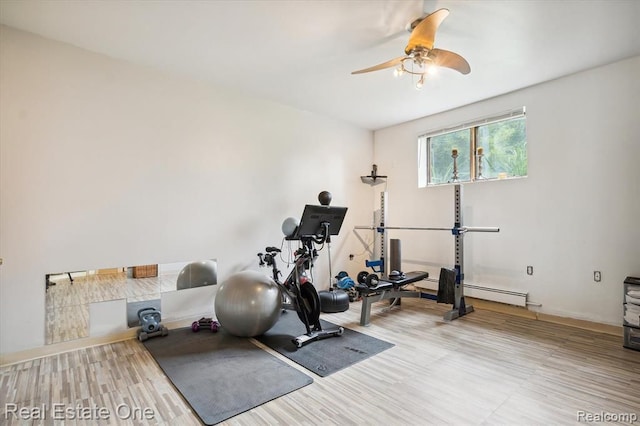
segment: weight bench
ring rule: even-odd
[[[421,271],[406,272],[402,277],[395,279],[387,277],[379,279],[379,284],[374,287],[369,287],[364,284],[358,284],[357,288],[362,297],[362,303],[360,325],[367,326],[370,322],[371,305],[376,302],[389,299],[412,298],[424,298],[436,300],[436,296],[418,291],[403,290],[403,286],[428,278],[429,273]]]

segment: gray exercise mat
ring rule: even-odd
[[[232,336],[222,330],[216,333],[203,330],[194,334],[189,327],[169,331],[169,336],[152,338],[144,342],[145,346],[174,385],[204,423],[208,425],[215,424],[312,383],[313,379],[259,348],[248,339]]]
[[[318,341],[312,342],[301,348],[296,348],[291,339],[306,333],[306,328],[294,311],[285,311],[275,325],[263,335],[256,337],[257,340],[307,369],[322,377],[329,375],[372,356],[394,346],[393,344],[346,328],[341,336],[331,337]],[[336,325],[321,319],[321,326],[325,329],[338,328]]]

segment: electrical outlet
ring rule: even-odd
[[[594,281],[597,282],[601,282],[601,272],[599,271],[594,271]]]
[[[353,254],[349,254],[349,260],[351,261],[353,260],[355,256]]]
[[[533,266],[527,266],[526,271],[528,276],[529,275],[533,275]]]

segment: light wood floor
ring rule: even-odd
[[[576,424],[578,411],[594,413],[636,413],[640,418],[640,352],[624,349],[620,337],[499,313],[480,310],[450,323],[442,322],[442,315],[449,307],[426,300],[404,299],[401,307],[385,313],[386,302],[375,304],[372,310],[372,324],[368,327],[359,326],[360,303],[353,303],[347,312],[322,316],[328,320],[394,343],[395,347],[326,378],[321,378],[289,362],[315,379],[313,384],[230,419],[223,424],[234,425],[287,424],[376,425]],[[15,403],[24,408],[52,402],[105,406],[113,413],[119,403],[154,409],[155,419],[149,424],[198,425],[198,420],[141,344],[134,339],[6,366],[0,369],[0,404]],[[112,419],[109,424],[142,424]],[[0,423],[17,424],[3,417]]]

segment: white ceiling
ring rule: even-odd
[[[458,1],[408,0],[240,1],[210,0],[121,1],[93,0],[0,0],[0,23],[117,58],[201,79],[255,96],[341,119],[369,129],[378,129],[460,106],[586,69],[640,54],[640,0],[520,0],[472,0]],[[394,79],[392,69],[352,76],[351,71],[371,66],[402,55],[409,36],[405,26],[424,12],[428,13],[447,7],[451,12],[438,31],[435,46],[459,53],[471,64],[471,74],[465,76],[446,68],[429,80],[421,91],[415,89],[410,76]]]

